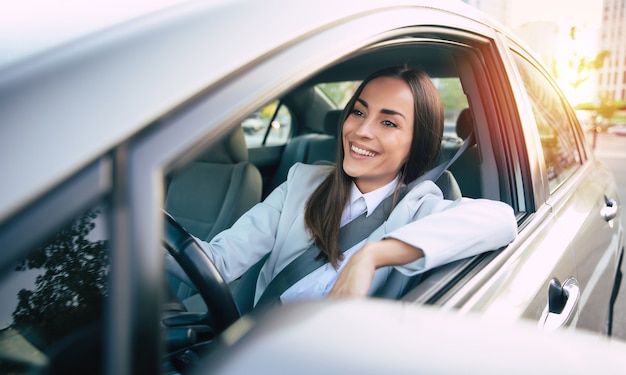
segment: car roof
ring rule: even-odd
[[[79,14],[63,19],[67,31],[6,58],[0,65],[0,155],[3,160],[0,171],[3,181],[0,190],[0,223],[102,155],[147,127],[193,96],[206,90],[296,40],[333,25],[358,13],[364,14],[383,9],[412,6],[442,9],[493,25],[483,14],[458,1],[398,1],[385,0],[338,2],[334,0],[315,0],[303,13],[303,2],[272,0],[261,2],[252,0],[232,1],[209,0],[203,1],[162,0],[150,6],[128,7],[126,11],[112,12],[87,28]],[[41,24],[23,22],[4,27],[5,33],[16,35],[13,44],[31,43],[27,38],[57,26],[60,21],[52,17]],[[16,13],[6,12],[0,17],[0,24],[4,24],[4,17],[16,17]]]

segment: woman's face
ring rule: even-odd
[[[354,178],[356,185],[363,194],[383,186],[392,181],[399,173],[400,169],[408,157],[414,132],[414,99],[409,85],[401,79],[389,77],[380,77],[371,81],[366,85],[355,103],[354,107],[344,123],[342,133],[342,140],[344,152],[343,168],[346,174]]]

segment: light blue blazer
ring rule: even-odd
[[[367,241],[376,241],[385,238],[396,238],[423,250],[425,257],[394,268],[407,275],[415,275],[450,262],[502,247],[514,239],[517,232],[517,225],[512,208],[504,203],[497,201],[464,198],[454,201],[444,200],[441,190],[431,181],[427,180],[414,187],[396,206],[385,223],[378,228],[368,237]],[[201,245],[221,273],[226,282],[231,282],[239,277],[266,254],[271,252],[257,279],[255,302],[273,278],[286,266],[310,246],[313,241],[304,224],[304,209],[308,198],[332,170],[331,166],[298,164],[291,168],[286,182],[279,186],[262,202],[254,206],[231,227],[214,237],[210,243],[200,241]],[[391,267],[384,267],[376,271],[370,294],[384,284],[391,271]]]

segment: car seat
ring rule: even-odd
[[[260,202],[262,191],[262,180],[260,172],[253,164],[248,161],[248,151],[242,127],[237,127],[220,142],[212,146],[184,169],[172,176],[166,196],[165,206],[168,213],[178,221],[188,232],[201,239],[207,241],[221,231],[230,227],[238,218],[255,204]]]
[[[324,134],[316,133],[312,133],[300,135],[293,138],[286,146],[281,157],[280,163],[267,188],[266,193],[270,192],[283,182],[285,181],[290,167],[297,162],[308,164],[321,163],[334,163],[336,158],[337,137],[340,118],[343,110],[339,109],[327,111],[324,121]]]

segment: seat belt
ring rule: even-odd
[[[328,259],[321,257],[319,248],[313,244],[278,273],[269,283],[254,308],[266,307],[279,301],[280,296],[295,283],[318,268],[328,263]],[[364,213],[339,229],[339,246],[342,252],[348,250],[371,234],[375,229],[382,225],[392,211],[393,194],[383,200],[369,217]],[[439,177],[468,147],[474,143],[474,135],[472,132],[451,159],[438,165],[407,185],[402,187],[398,200],[402,199],[406,193],[425,180],[436,181]]]

